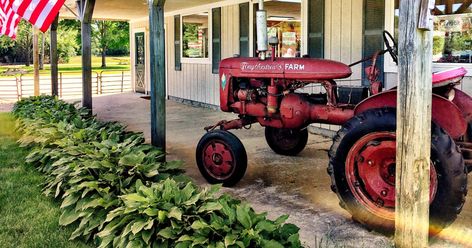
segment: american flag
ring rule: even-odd
[[[19,16],[16,14],[12,8],[12,2],[9,1],[11,0],[0,0],[0,35],[5,35],[10,37],[13,39],[17,38],[16,37],[16,32],[19,21],[21,20]]]
[[[9,0],[12,1],[12,7],[15,12],[24,19],[28,21],[43,32],[46,32],[55,18],[63,4],[64,4],[65,0]]]

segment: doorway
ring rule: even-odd
[[[136,54],[135,65],[135,71],[136,75],[135,80],[135,91],[141,93],[146,93],[145,80],[145,39],[144,32],[138,32],[140,33],[135,33],[135,44],[136,48],[135,50]]]

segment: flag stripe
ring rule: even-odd
[[[0,35],[6,35],[14,39],[16,38],[16,31],[18,24],[20,20],[20,17],[13,11],[11,2],[8,0],[0,0]]]
[[[12,17],[9,29],[9,35],[7,36],[10,36],[14,38],[16,37],[16,31],[18,24],[20,20],[20,17],[18,15],[14,14],[12,14]]]
[[[27,5],[23,14],[21,15],[20,13],[20,16],[24,19],[29,21],[34,10],[36,8],[37,2],[33,0]],[[22,2],[21,5],[23,5],[26,3]],[[12,8],[16,11],[14,7]],[[18,11],[17,13],[19,14]]]
[[[28,20],[36,26],[37,22],[37,21],[39,17],[49,2],[50,1],[46,1],[42,0],[44,1],[34,1],[38,3],[37,4],[32,13],[31,12],[31,16]]]
[[[31,0],[15,0],[12,7],[18,15],[23,17],[25,12],[27,8],[30,4],[33,1]]]
[[[46,32],[49,27],[54,19],[57,15],[60,9],[64,4],[65,0],[14,0],[12,7],[15,12],[26,20],[33,24],[35,27],[39,28],[42,32]],[[0,0],[1,1],[5,0]]]
[[[45,19],[40,29],[42,32],[46,32],[49,27],[54,20],[63,5],[64,5],[65,1],[66,0],[58,0],[51,10],[50,12]]]

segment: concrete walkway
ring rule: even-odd
[[[248,170],[242,181],[234,187],[225,191],[249,201],[257,211],[268,211],[270,217],[274,218],[282,214],[290,214],[289,222],[299,225],[302,242],[308,247],[388,247],[392,245],[392,239],[370,231],[352,221],[349,213],[339,207],[337,195],[330,191],[330,179],[326,172],[328,162],[327,151],[332,143],[331,139],[311,134],[306,148],[298,157],[287,157],[278,155],[272,152],[265,142],[263,128],[255,124],[251,130],[237,130],[233,132],[240,138],[248,153]],[[167,101],[167,147],[170,159],[184,160],[186,173],[202,186],[207,185],[205,180],[201,177],[195,162],[195,146],[204,133],[203,127],[213,124],[222,119],[232,120],[235,115],[207,109],[193,107],[174,102]],[[122,94],[94,98],[94,112],[100,119],[108,121],[117,121],[127,124],[129,130],[143,132],[149,142],[150,136],[150,102],[142,99],[137,94]],[[457,247],[472,246],[472,199],[469,195],[465,209],[453,225],[441,233],[440,239],[435,239],[430,243],[434,247]],[[472,192],[470,185],[468,190]]]
[[[284,214],[291,215],[288,221],[300,227],[301,240],[306,247],[392,247],[392,239],[368,230],[352,221],[349,213],[339,207],[337,195],[330,191],[330,180],[326,172],[328,162],[327,151],[331,144],[331,139],[316,135],[310,135],[306,149],[297,157],[287,157],[274,154],[265,142],[263,128],[255,124],[251,130],[238,130],[233,132],[240,138],[248,153],[248,170],[242,181],[233,188],[224,190],[229,193],[246,200],[259,212],[267,211],[272,219]],[[202,186],[207,185],[197,169],[195,159],[195,147],[204,132],[203,127],[212,124],[222,119],[234,119],[235,115],[207,109],[192,107],[169,101],[167,101],[167,137],[168,159],[184,160],[186,173]],[[103,121],[118,121],[127,125],[130,131],[143,132],[149,142],[150,134],[150,102],[142,99],[137,94],[128,93],[116,95],[100,96],[94,97],[94,113]],[[472,194],[468,194],[466,206],[457,220],[440,234],[440,238],[431,240],[431,247],[472,247]],[[9,111],[12,106],[11,102],[0,102],[0,112]],[[469,183],[469,192],[472,192],[472,183]]]

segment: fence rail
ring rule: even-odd
[[[132,91],[131,76],[130,71],[102,71],[98,72],[94,71],[92,74],[92,91],[94,95],[117,93]],[[0,78],[0,99],[9,100],[15,100],[34,95],[34,79],[31,77],[24,77],[23,75],[19,75],[13,78]],[[74,73],[62,72],[58,74],[58,82],[59,98],[80,97],[82,93],[82,76]],[[51,77],[41,77],[40,82],[40,94],[50,94],[52,89],[51,82]]]

